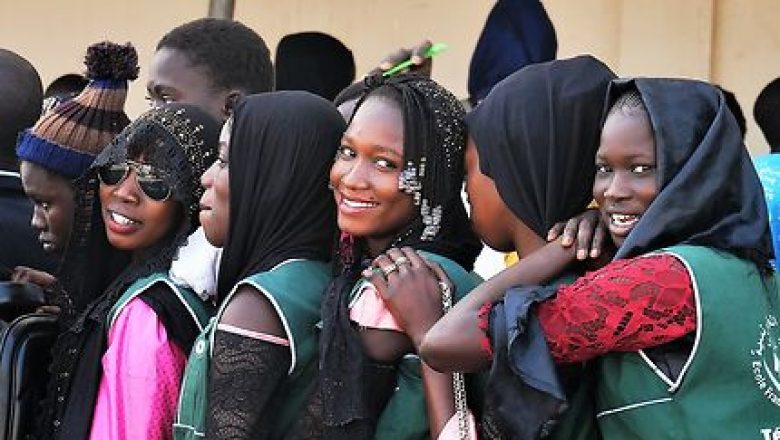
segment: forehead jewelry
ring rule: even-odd
[[[200,134],[204,129],[204,125],[193,122],[187,115],[184,108],[180,108],[175,110],[168,108],[155,108],[142,116],[141,119],[158,125],[170,135],[184,151],[187,157],[191,159],[195,156],[200,156],[200,160],[208,163],[212,155],[212,151],[205,151],[205,142]]]

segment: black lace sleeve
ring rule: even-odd
[[[322,440],[326,438],[324,430],[323,420],[322,416],[323,412],[322,388],[318,384],[308,399],[307,403],[302,412],[294,427],[289,434],[285,436],[285,440]]]
[[[291,363],[289,347],[275,344],[221,330],[216,330],[208,388],[209,399],[206,426],[206,438],[227,440],[250,439],[268,439],[276,414],[272,400],[279,385],[286,376]]]

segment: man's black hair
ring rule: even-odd
[[[761,91],[756,100],[753,112],[755,120],[762,131],[770,147],[772,153],[780,152],[780,76],[772,81]]]
[[[272,90],[274,85],[274,74],[269,51],[263,39],[255,32],[240,22],[213,18],[203,18],[178,26],[164,36],[158,44],[156,49],[168,48],[183,52],[194,66],[205,68],[217,89],[238,89],[248,94],[267,92]]]
[[[46,88],[44,92],[44,98],[49,98],[55,96],[67,95],[72,96],[76,96],[89,84],[89,80],[84,75],[73,73],[69,73],[60,76],[51,82]]]
[[[36,69],[26,60],[17,54],[4,49],[0,49],[0,112],[0,163],[7,165],[15,163],[16,159],[15,149],[18,133],[24,129],[32,126],[40,116],[43,98],[42,84]]]

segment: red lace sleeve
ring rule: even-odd
[[[615,261],[597,271],[585,275],[571,285],[559,288],[555,298],[538,305],[538,316],[554,360],[559,363],[580,362],[613,351],[631,351],[660,345],[683,336],[696,329],[696,315],[695,302],[690,276],[685,267],[678,259],[670,255],[654,255],[646,257]]]
[[[480,343],[480,348],[482,353],[488,360],[492,360],[493,356],[493,350],[491,342],[488,336],[489,320],[490,311],[493,305],[492,303],[488,302],[480,307],[478,314],[478,325],[483,334]]]

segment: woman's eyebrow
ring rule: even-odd
[[[399,157],[403,156],[397,150],[386,146],[375,144],[374,144],[370,147],[375,151],[373,152],[377,152],[395,156]]]

